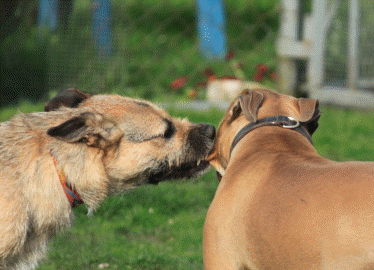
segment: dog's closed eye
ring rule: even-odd
[[[176,129],[174,125],[171,121],[167,120],[165,120],[167,124],[167,127],[163,135],[164,138],[166,139],[170,139],[175,133]]]
[[[166,124],[165,129],[163,133],[161,131],[159,134],[147,137],[145,136],[140,136],[137,134],[128,134],[127,138],[131,141],[138,142],[144,142],[156,139],[163,139],[167,140],[172,138],[176,131],[176,129],[174,125],[170,120],[164,119],[164,121]]]

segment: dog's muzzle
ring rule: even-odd
[[[209,124],[204,124],[203,128],[202,126],[203,133],[204,131],[205,136],[212,140],[214,140],[215,139],[216,131],[215,127],[213,125]]]
[[[214,126],[206,123],[200,123],[191,129],[187,136],[186,145],[183,155],[183,159],[179,162],[170,166],[170,162],[166,160],[155,170],[151,171],[149,178],[148,183],[153,184],[157,184],[162,181],[181,178],[190,178],[198,176],[201,172],[205,171],[209,167],[209,163],[205,158],[213,151],[213,147],[216,131]]]

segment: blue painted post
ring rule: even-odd
[[[101,57],[109,57],[112,53],[112,46],[111,25],[111,21],[110,0],[92,0],[92,23],[93,39]]]
[[[226,54],[226,24],[224,8],[223,0],[197,0],[197,8],[198,28],[199,44],[200,50],[205,57],[212,60],[217,59],[223,59]]]
[[[38,16],[38,26],[41,27],[46,27],[48,30],[53,31],[57,30],[58,24],[58,13],[57,8],[58,4],[58,0],[39,0],[39,4],[38,9],[39,9]]]

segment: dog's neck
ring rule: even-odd
[[[258,120],[254,123],[250,123],[242,128],[235,137],[232,143],[230,151],[230,156],[233,149],[239,141],[243,139],[247,134],[256,129],[266,126],[276,126],[297,131],[305,137],[306,137],[311,144],[313,144],[312,140],[310,135],[299,121],[291,117],[286,116],[282,115],[277,116],[269,117]]]
[[[291,129],[286,129],[275,126],[266,126],[254,130],[240,140],[237,145],[233,150],[230,157],[230,160],[234,158],[244,158],[237,156],[237,150],[244,148],[240,145],[251,145],[250,151],[239,151],[240,153],[252,158],[255,160],[261,160],[261,157],[266,157],[270,155],[287,154],[293,155],[295,153],[295,149],[303,149],[303,154],[309,156],[318,154],[314,147],[305,136],[301,134],[301,133]],[[299,152],[297,156],[301,156]]]
[[[58,160],[56,154],[51,149],[50,153],[58,175],[61,184],[65,194],[72,208],[76,207],[84,203],[77,191],[73,188],[68,185],[66,181],[66,176],[63,170],[59,167],[58,162]]]

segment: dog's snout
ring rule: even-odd
[[[215,127],[213,125],[209,124],[202,123],[203,125],[203,131],[205,135],[206,136],[210,139],[215,139],[216,131]]]

